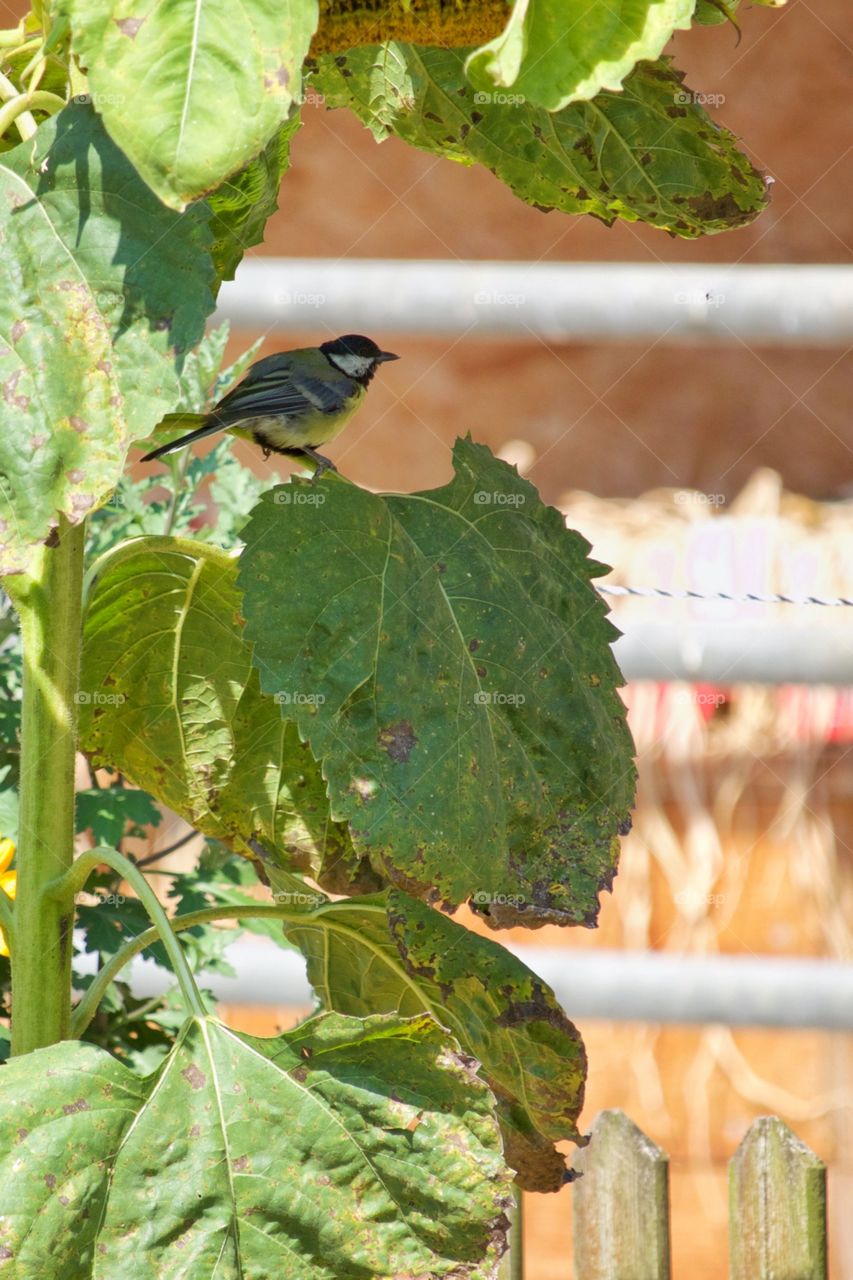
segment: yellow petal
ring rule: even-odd
[[[16,892],[16,881],[17,877],[16,872],[3,871],[0,875],[0,886],[9,897],[14,899]],[[0,956],[10,957],[10,953],[5,933],[0,927]],[[3,840],[2,844],[11,843]]]
[[[0,872],[4,872],[13,859],[16,849],[15,843],[10,838],[2,838],[0,841]]]

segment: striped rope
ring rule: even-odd
[[[791,597],[780,594],[747,593],[742,595],[723,592],[708,594],[690,590],[672,590],[660,588],[640,588],[612,585],[602,585],[596,584],[597,590],[604,595],[649,598],[657,598],[710,601],[718,600],[737,603],[787,604],[800,605],[817,605],[826,607],[853,606],[853,599],[844,597],[824,598],[816,596],[800,597]]]

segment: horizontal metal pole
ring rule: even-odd
[[[604,950],[562,949],[513,946],[509,948],[551,987],[570,1018],[677,1024],[724,1024],[733,1026],[804,1027],[838,1030],[853,1030],[853,965],[827,960]],[[236,970],[236,978],[202,974],[202,981],[225,1003],[250,1006],[310,1006],[314,1003],[301,955],[246,936],[228,948],[227,957]],[[165,990],[165,972],[137,956],[129,970],[134,994],[146,998]]]
[[[286,259],[256,257],[244,258],[234,281],[222,285],[216,319],[229,319],[235,326],[255,330],[316,332],[318,338],[348,332],[500,336],[557,341],[664,339],[675,342],[749,342],[802,345],[839,345],[853,340],[853,266],[590,263],[545,263],[470,261]]]
[[[748,683],[853,686],[853,609],[835,611],[845,614],[844,625],[811,625],[789,621],[794,611],[798,617],[820,614],[820,606],[796,606],[780,604],[748,606],[770,616],[767,622],[697,623],[680,622],[675,616],[669,622],[641,622],[615,618],[623,634],[612,649],[626,680],[683,681],[726,685]],[[676,614],[677,607],[664,602],[661,609]]]

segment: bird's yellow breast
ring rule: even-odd
[[[235,424],[228,429],[235,435],[245,439],[266,443],[274,449],[297,449],[305,446],[316,447],[331,441],[339,435],[364,399],[366,388],[359,386],[342,410],[331,414],[316,410],[310,414],[303,412],[296,418],[288,420],[279,416],[254,417]]]

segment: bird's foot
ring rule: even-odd
[[[337,468],[333,462],[310,447],[306,446],[301,451],[315,463],[315,471],[311,481],[313,484],[327,471],[337,472]]]

